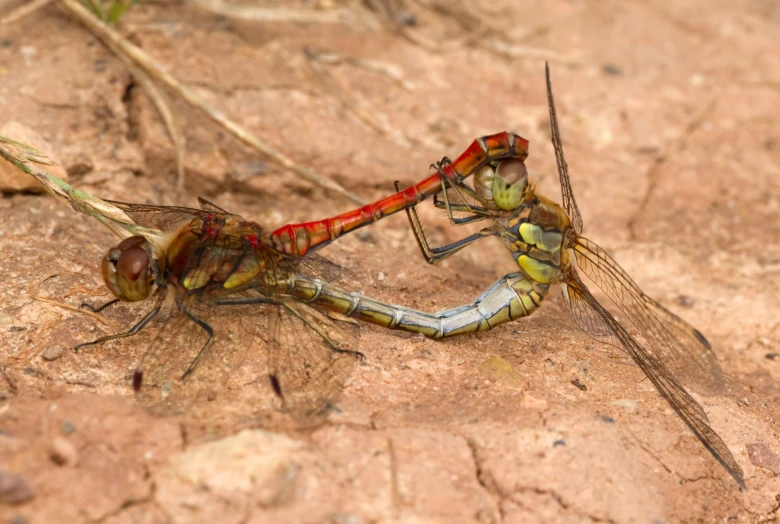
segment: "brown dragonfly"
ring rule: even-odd
[[[101,269],[104,282],[116,298],[93,310],[100,311],[120,301],[133,302],[155,299],[155,306],[127,332],[104,336],[76,347],[80,348],[136,335],[162,313],[167,296],[173,296],[174,312],[161,328],[134,375],[133,386],[140,401],[160,414],[182,412],[194,403],[212,398],[231,374],[238,373],[246,359],[258,351],[252,341],[231,349],[231,339],[251,330],[250,339],[264,338],[267,345],[270,383],[288,411],[302,427],[320,423],[336,403],[344,383],[361,354],[357,351],[358,331],[356,322],[335,314],[437,338],[472,332],[484,324],[485,317],[502,318],[508,303],[513,318],[534,312],[548,288],[519,274],[506,276],[472,304],[431,314],[380,301],[359,293],[347,291],[332,283],[343,272],[341,267],[314,253],[299,256],[276,249],[275,239],[258,225],[200,198],[201,209],[101,201],[101,206],[84,207],[85,212],[111,224],[103,209],[120,210],[134,225],[123,224],[122,230],[141,233],[124,239],[104,256]],[[206,343],[198,344],[191,328],[196,324],[206,336]],[[212,320],[227,326],[215,331]],[[194,357],[188,348],[200,348]],[[264,329],[256,326],[264,318]],[[74,192],[64,191],[73,200]]]
[[[154,298],[155,306],[127,332],[100,337],[77,348],[136,335],[163,311],[168,296],[172,294],[174,314],[169,317],[144,355],[133,378],[133,386],[143,404],[160,414],[176,413],[186,409],[197,401],[212,398],[224,384],[229,374],[238,372],[247,357],[257,352],[256,342],[266,341],[270,384],[283,401],[285,410],[303,427],[321,422],[338,400],[344,383],[361,355],[357,350],[359,328],[355,321],[335,318],[285,294],[296,278],[310,283],[334,281],[342,273],[339,266],[313,253],[305,257],[291,256],[264,248],[264,234],[261,227],[200,198],[201,209],[165,206],[154,206],[107,201],[109,205],[121,210],[143,231],[159,231],[157,235],[136,235],[126,238],[108,252],[102,262],[103,279],[115,298],[95,310],[100,311],[119,301],[133,302]],[[207,340],[198,344],[192,325],[199,326]],[[230,315],[220,315],[214,306],[232,306]],[[228,332],[218,334],[212,326],[215,321]],[[194,357],[190,348],[199,348]]]

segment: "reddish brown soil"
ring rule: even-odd
[[[780,417],[780,241],[780,5],[771,1],[666,2],[507,2],[483,14],[493,34],[528,35],[522,43],[579,58],[579,67],[552,62],[553,84],[574,187],[586,225],[586,234],[612,253],[647,293],[694,324],[711,339],[730,382],[724,396],[697,397],[745,472],[748,491],[742,493],[633,365],[615,350],[592,342],[573,325],[556,290],[534,316],[488,333],[435,342],[363,325],[360,349],[368,360],[354,371],[335,416],[309,436],[256,422],[257,407],[220,395],[199,415],[156,419],[134,404],[126,377],[142,355],[138,342],[120,342],[75,355],[72,345],[128,326],[144,306],[109,311],[105,327],[86,316],[30,299],[29,286],[52,273],[62,275],[45,283],[41,292],[72,304],[106,298],[98,270],[99,259],[115,238],[97,223],[44,196],[13,194],[0,199],[0,361],[5,369],[0,407],[0,467],[19,476],[35,497],[17,505],[0,503],[1,522],[392,522],[707,522],[776,520],[780,501],[778,421]],[[194,7],[135,6],[123,20],[120,30],[221,110],[290,156],[370,200],[390,193],[393,181],[413,182],[443,155],[456,156],[475,137],[509,128],[532,141],[529,168],[547,195],[558,196],[544,90],[542,61],[507,57],[473,46],[436,54],[386,30],[347,25],[229,22]],[[270,227],[328,216],[354,207],[342,197],[312,187],[265,161],[178,100],[173,106],[187,128],[186,191],[176,193],[173,151],[153,106],[116,57],[54,6],[49,8],[0,31],[0,123],[16,119],[42,134],[77,187],[102,197],[135,202],[193,205],[198,194]],[[502,247],[492,239],[433,268],[422,262],[404,217],[398,215],[335,244],[323,253],[354,271],[353,285],[378,298],[430,311],[470,301],[513,266]],[[347,89],[417,143],[408,149],[377,133],[323,91],[305,64],[303,46],[394,64],[414,87],[410,91],[382,75],[347,64],[329,68]],[[447,15],[410,3],[421,34],[438,41],[455,40],[461,30]],[[420,210],[437,242],[462,236],[426,204]],[[512,368],[496,374],[487,361],[500,357]],[[45,361],[41,355],[56,346],[65,349],[58,359]]]

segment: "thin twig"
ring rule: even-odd
[[[190,4],[219,15],[234,19],[239,19],[254,22],[328,23],[349,24],[354,20],[354,14],[348,9],[329,9],[325,10],[305,9],[271,8],[226,4],[220,0],[189,0]]]
[[[57,301],[47,297],[44,297],[38,294],[37,289],[39,287],[47,280],[60,275],[56,273],[46,276],[36,283],[31,284],[29,287],[29,296],[35,300],[85,315],[92,318],[103,325],[107,325],[107,323],[103,317],[97,313],[74,306],[63,302]]]
[[[337,53],[318,53],[316,56],[317,60],[324,64],[333,65],[345,63],[373,72],[382,74],[395,81],[404,89],[408,91],[412,91],[416,88],[414,84],[406,79],[402,69],[396,65],[374,60],[369,60],[349,55]]]
[[[173,143],[176,153],[177,177],[177,189],[181,190],[184,185],[184,181],[186,146],[186,138],[165,94],[153,81],[146,72],[139,68],[126,56],[111,44],[107,44],[126,66],[130,71],[132,76],[140,83],[155,105],[162,118],[168,133]]]
[[[365,108],[363,103],[357,100],[354,95],[350,96],[344,87],[332,76],[324,65],[319,61],[317,56],[306,47],[304,52],[311,70],[316,74],[329,93],[340,101],[362,121],[381,135],[389,138],[397,144],[408,149],[412,147],[412,142],[404,135],[390,126],[387,122],[381,121],[373,115],[377,112]]]
[[[510,58],[521,58],[565,64],[566,65],[582,65],[582,61],[576,58],[569,56],[547,49],[514,44],[494,38],[489,38],[484,40],[479,40],[479,45],[488,50]]]
[[[297,163],[282,153],[277,151],[245,129],[208,104],[190,88],[182,84],[161,65],[141,49],[128,41],[112,29],[98,20],[76,0],[59,0],[69,13],[86,26],[99,38],[106,43],[110,43],[131,59],[142,69],[152,77],[160,81],[180,96],[191,105],[199,109],[229,132],[267,157],[273,162],[299,175],[310,182],[320,187],[332,190],[362,205],[364,200],[350,192],[335,182],[321,176],[309,168]]]
[[[83,213],[101,222],[121,238],[137,235],[145,236],[157,249],[166,243],[166,232],[141,226],[135,223],[124,211],[109,203],[73,187],[57,177],[40,168],[37,164],[50,166],[57,165],[42,152],[28,145],[0,136],[0,156],[39,181],[52,196],[69,204],[75,211]]]
[[[13,10],[0,20],[0,26],[10,24],[18,21],[52,2],[54,0],[33,0],[23,4]]]

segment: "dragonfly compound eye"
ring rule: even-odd
[[[523,161],[516,159],[507,159],[501,161],[496,168],[495,178],[493,184],[493,198],[497,206],[503,210],[513,210],[519,207],[522,203],[527,189],[528,175],[527,169]]]
[[[107,286],[116,297],[128,301],[139,301],[148,298],[153,292],[155,288],[151,260],[149,254],[145,248],[147,242],[143,237],[135,236],[123,240],[104,257],[102,264],[102,275]]]

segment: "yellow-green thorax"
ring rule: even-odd
[[[561,270],[568,262],[563,245],[565,231],[570,225],[570,221],[564,210],[556,203],[540,195],[531,194],[520,212],[506,221],[507,229],[501,234],[521,270],[529,277],[538,283],[547,284],[558,282],[561,277]]]

